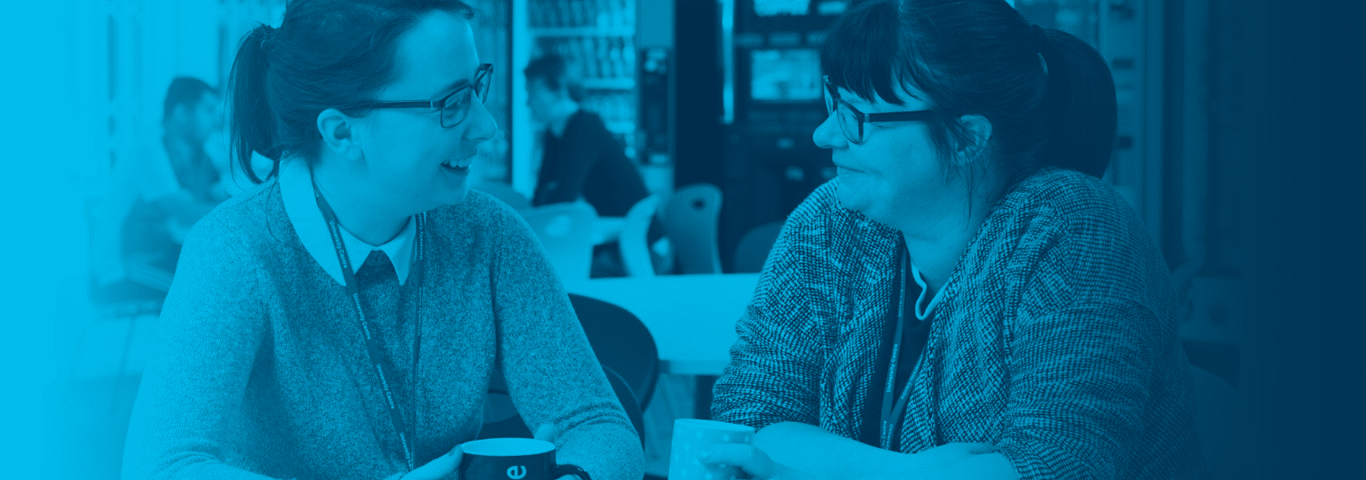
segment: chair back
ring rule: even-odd
[[[737,245],[733,262],[733,272],[738,273],[757,273],[761,271],[771,250],[780,234],[784,222],[778,221],[759,225],[748,232],[742,237]]]
[[[469,184],[470,189],[479,191],[487,194],[497,199],[510,206],[515,210],[520,211],[528,210],[532,208],[530,200],[507,184],[499,182],[478,182]]]
[[[500,372],[496,372],[486,397],[484,421],[477,439],[502,438],[532,438],[533,434],[516,409],[508,392],[506,384]],[[622,407],[632,424],[643,447],[644,443],[643,409],[638,403],[631,388],[623,377],[611,369],[604,366],[603,371]]]
[[[584,331],[600,363],[622,375],[631,388],[642,409],[649,405],[659,374],[659,362],[657,346],[650,331],[636,316],[620,306],[602,300],[570,293],[570,299]]]
[[[1242,450],[1240,446],[1239,415],[1240,407],[1236,390],[1219,377],[1205,370],[1191,366],[1192,377],[1194,381],[1195,417],[1204,455],[1211,477],[1217,480],[1240,478],[1239,469],[1239,455]]]
[[[722,273],[717,236],[717,222],[722,200],[721,191],[711,184],[694,184],[675,191],[665,204],[661,217],[668,237],[674,249],[680,272],[686,274]]]
[[[634,204],[624,218],[623,224],[618,240],[619,248],[628,276],[656,276],[648,245],[648,234],[651,223],[656,217],[660,200],[659,195],[650,195]]]
[[[523,216],[534,231],[563,282],[574,282],[588,279],[591,270],[594,227],[597,217],[595,210],[585,202],[572,202],[547,205],[523,211]]]

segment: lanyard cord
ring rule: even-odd
[[[415,468],[415,435],[417,394],[416,379],[421,339],[421,295],[425,271],[425,245],[423,239],[426,218],[425,213],[416,216],[416,236],[410,270],[410,282],[417,293],[412,362],[409,385],[413,394],[410,399],[413,405],[409,410],[410,421],[405,421],[401,410],[396,402],[380,360],[383,356],[379,343],[372,333],[369,321],[365,315],[361,304],[359,290],[341,234],[341,228],[332,209],[320,193],[314,182],[315,199],[328,227],[342,273],[347,294],[358,316],[372,370],[375,374],[383,392],[394,431],[399,438],[409,472]]]
[[[893,440],[899,432],[900,418],[903,414],[908,400],[904,395],[898,399],[895,390],[896,376],[904,330],[906,303],[906,294],[907,278],[910,273],[908,256],[904,248],[898,252],[898,258],[900,283],[897,321],[881,409],[881,417],[882,445],[884,449],[891,450]]]

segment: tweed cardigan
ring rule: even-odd
[[[188,238],[159,324],[159,350],[146,370],[132,416],[125,454],[124,479],[251,479],[278,478],[380,480],[406,470],[402,448],[390,422],[377,379],[370,370],[358,321],[342,286],[332,279],[306,250],[286,214],[278,182],[270,182],[226,202],[198,223]],[[482,423],[486,391],[496,370],[505,377],[512,399],[528,425],[555,424],[558,461],[582,466],[597,480],[638,480],[644,470],[639,440],[595,358],[564,291],[529,227],[509,207],[473,190],[462,203],[430,210],[424,236],[429,254],[422,294],[422,342],[417,385],[416,460],[419,466],[476,436]],[[412,337],[395,335],[390,351],[409,351]]]
[[[1110,188],[1091,177],[1070,170],[1046,169],[1016,182],[990,212],[943,287],[929,339],[901,396],[910,396],[899,439],[902,451],[910,453],[952,442],[993,442],[1024,479],[1151,479],[1200,478],[1206,475],[1193,420],[1192,376],[1180,344],[1171,288],[1164,262],[1128,206]],[[713,417],[758,428],[785,421],[810,424],[851,439],[858,439],[863,412],[875,387],[870,385],[888,322],[897,252],[903,241],[898,231],[838,205],[835,180],[817,189],[789,218],[765,266],[754,297],[737,327],[739,338],[731,351],[732,361],[714,387]]]

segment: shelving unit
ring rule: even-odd
[[[542,127],[534,122],[526,105],[525,78],[520,72],[531,59],[547,53],[556,53],[567,58],[578,71],[574,72],[582,82],[586,97],[579,103],[584,109],[601,115],[610,131],[624,144],[627,158],[637,159],[637,119],[638,108],[635,40],[636,30],[636,0],[513,0],[512,11],[512,56],[511,182],[513,188],[529,197],[533,195],[541,157],[540,142]]]

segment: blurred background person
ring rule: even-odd
[[[91,261],[97,296],[163,295],[168,288],[185,235],[194,224],[228,196],[221,180],[224,176],[205,147],[211,137],[217,137],[223,126],[222,100],[218,91],[201,79],[177,76],[170,84],[163,102],[162,139],[142,153],[124,158],[114,163],[108,191],[90,208],[93,248]]]
[[[623,217],[635,203],[648,196],[649,192],[637,167],[624,153],[624,146],[608,129],[602,117],[596,113],[582,109],[583,92],[575,77],[571,75],[571,64],[563,57],[553,53],[534,58],[524,70],[527,88],[527,103],[532,119],[545,126],[542,144],[543,154],[532,204],[536,206],[583,200],[592,205],[600,217]],[[625,276],[625,272],[616,241],[594,247],[591,277]],[[653,242],[662,236],[662,229],[652,225],[648,241]]]

